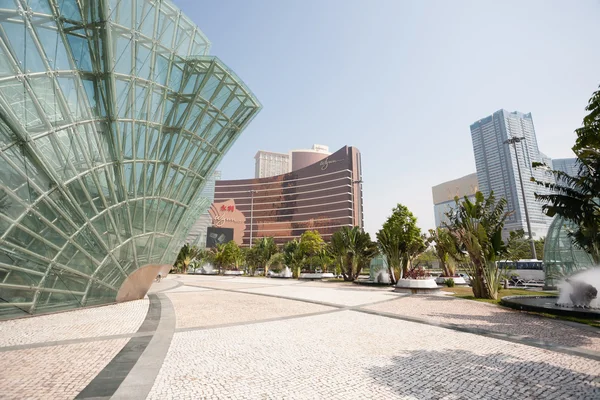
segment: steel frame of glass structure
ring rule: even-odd
[[[566,220],[559,216],[556,216],[549,229],[545,240],[543,261],[545,270],[545,287],[550,288],[555,288],[561,279],[568,277],[580,271],[593,267],[593,261],[590,255],[580,248],[575,245],[569,236],[569,232],[576,227],[573,222]]]
[[[210,43],[201,31],[168,0],[0,0],[0,318],[112,302],[126,277],[146,264],[171,264],[193,221],[211,205],[199,195],[206,177],[213,172],[221,158],[260,109],[260,103],[242,81],[217,58],[208,55]]]

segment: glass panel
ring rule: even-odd
[[[71,47],[72,52],[74,60],[78,69],[84,71],[93,71],[93,70],[88,41],[85,37],[76,36],[75,34],[68,34],[67,38]],[[83,34],[83,31],[78,31],[82,34]]]
[[[11,48],[24,72],[42,72],[46,70],[40,54],[33,40],[29,31],[23,23],[6,22],[2,22],[2,26],[6,34]]]

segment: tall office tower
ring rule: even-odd
[[[206,242],[207,228],[212,225],[212,219],[208,211],[208,210],[199,216],[192,226],[186,239],[186,243],[197,246],[200,248],[206,248]],[[214,171],[206,180],[206,184],[200,193],[200,197],[206,198],[210,203],[214,203],[215,187],[215,181],[221,179],[221,171]]]
[[[517,164],[518,159],[524,186],[525,198],[532,230],[532,235],[536,238],[545,237],[551,221],[542,211],[542,204],[536,201],[534,193],[541,193],[545,189],[530,180],[532,176],[539,180],[546,181],[552,178],[546,173],[532,167],[532,162],[542,162],[542,155],[539,151],[532,117],[530,113],[526,114],[519,112],[509,112],[505,110],[499,110],[493,114],[474,123],[470,127],[475,158],[479,188],[487,196],[492,190],[497,198],[505,198],[508,203],[508,210],[513,212],[507,219],[503,233],[506,238],[510,231],[521,229],[527,232],[524,200],[522,195]],[[525,138],[515,145],[505,143],[510,137]]]
[[[572,176],[577,176],[578,174],[579,167],[577,164],[577,158],[565,158],[563,159],[553,159],[551,164],[552,169],[562,171]]]
[[[284,153],[279,153],[259,150],[255,156],[255,178],[264,178],[284,174],[289,172],[289,155]]]

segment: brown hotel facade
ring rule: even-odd
[[[298,237],[307,230],[317,230],[327,242],[332,234],[344,226],[363,226],[361,155],[356,147],[345,146],[334,153],[306,167],[281,175],[265,178],[216,181],[214,202],[209,210],[214,228],[233,228],[233,238],[239,245],[247,246],[261,237],[273,237],[279,245]]]

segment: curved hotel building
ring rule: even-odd
[[[278,245],[299,237],[307,230],[317,230],[327,242],[332,234],[344,226],[363,226],[361,171],[361,155],[357,148],[346,146],[334,153],[306,167],[284,174],[267,178],[217,181],[215,185],[215,200],[210,210],[213,221],[213,235],[221,228],[229,228],[234,239],[238,244],[246,246],[260,237],[273,237]]]
[[[0,319],[144,297],[158,271],[170,268],[193,222],[210,206],[211,202],[200,194],[223,156],[260,109],[260,104],[246,85],[219,59],[209,55],[210,42],[196,25],[169,0],[107,1],[7,0],[0,4]]]

